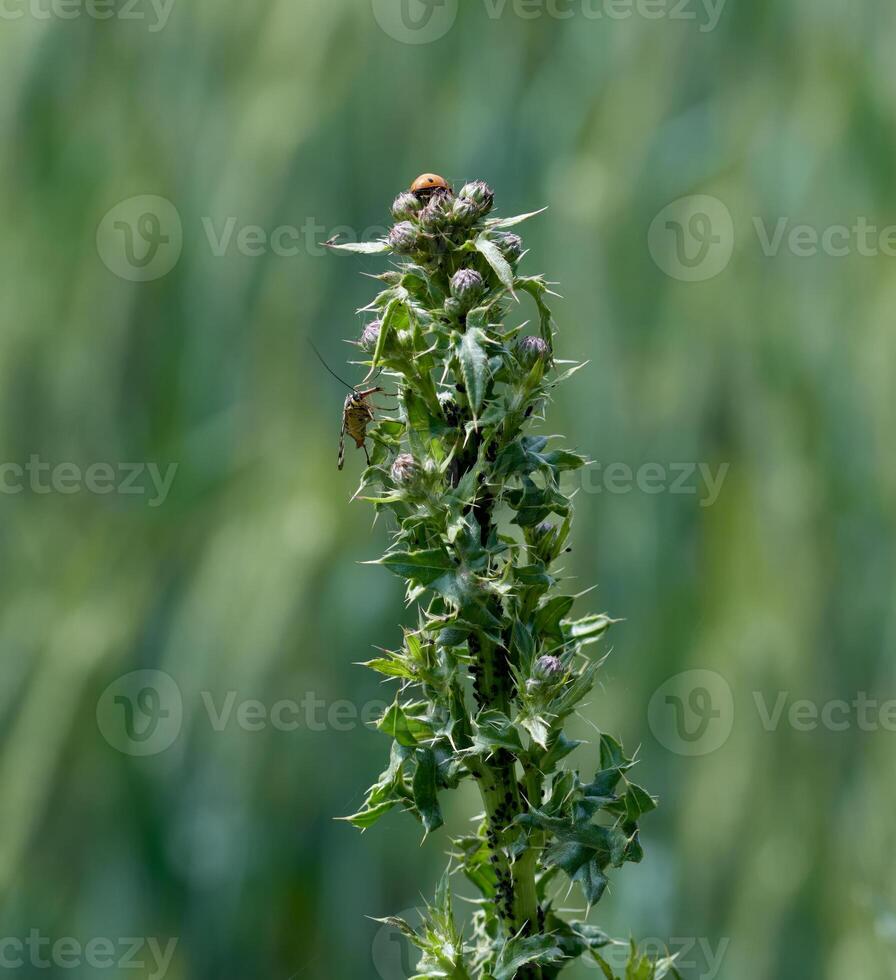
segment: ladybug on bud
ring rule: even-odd
[[[419,176],[412,184],[410,188],[410,193],[414,194],[417,198],[424,202],[428,201],[437,194],[451,195],[452,191],[450,186],[444,177],[431,173],[426,173]]]

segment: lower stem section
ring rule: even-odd
[[[506,849],[510,836],[509,829],[518,815],[526,810],[527,806],[517,780],[515,755],[505,749],[498,749],[484,767],[482,776],[478,781],[488,820],[488,839],[493,864],[498,880],[497,913],[511,934],[529,934],[539,931],[539,911],[535,879],[537,856],[535,849],[529,847],[512,865]],[[509,678],[504,651],[495,643],[471,636],[469,640],[470,651],[476,659],[475,682],[477,700],[481,708],[492,708],[508,714],[510,706]],[[527,975],[537,980],[540,976],[540,969]]]
[[[541,926],[535,879],[538,852],[531,846],[511,864],[506,845],[510,837],[509,829],[517,816],[528,809],[517,780],[515,755],[505,749],[498,749],[488,763],[483,764],[478,783],[487,815],[487,835],[492,864],[497,877],[496,913],[510,935],[537,933]],[[476,699],[480,708],[499,710],[510,718],[512,697],[510,672],[505,649],[495,641],[470,633],[467,646],[473,660],[472,674]],[[483,487],[484,492],[471,510],[479,526],[481,543],[486,546],[491,532],[493,499]],[[528,965],[517,972],[518,980],[542,980],[541,967]],[[481,448],[477,442],[469,447],[470,459],[463,471],[476,460]]]

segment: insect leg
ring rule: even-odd
[[[344,416],[340,433],[337,468],[341,471],[343,468],[345,455],[344,446],[346,427],[345,417]]]

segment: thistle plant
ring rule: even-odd
[[[564,587],[562,557],[567,550],[573,509],[566,475],[587,464],[583,456],[557,445],[557,438],[533,433],[554,388],[582,365],[555,359],[555,326],[548,303],[552,285],[542,276],[519,273],[525,252],[513,228],[540,211],[504,219],[491,217],[494,194],[478,180],[453,193],[447,186],[397,196],[392,209],[396,224],[382,241],[336,246],[344,251],[394,256],[394,267],[378,276],[383,289],[362,313],[368,321],[356,342],[377,385],[394,384],[398,418],[380,418],[367,431],[374,445],[357,494],[390,516],[393,543],[378,562],[406,582],[408,604],[416,610],[399,647],[365,664],[395,684],[395,698],[376,726],[392,742],[388,763],[349,822],[365,830],[395,806],[415,816],[427,837],[444,824],[440,799],[468,779],[477,786],[482,808],[466,832],[451,838],[448,868],[419,925],[386,918],[421,950],[416,976],[462,980],[552,979],[579,956],[590,957],[613,980],[606,933],[586,920],[606,890],[611,870],[642,859],[638,822],[656,801],[628,777],[633,763],[608,733],[588,745],[564,735],[564,725],[593,688],[602,661],[593,651],[614,621],[604,614],[573,615],[574,596]],[[670,959],[651,961],[631,945],[626,980],[650,980],[675,972]],[[479,893],[466,935],[457,924],[453,882],[463,875]],[[533,301],[534,324],[504,325],[525,299]],[[570,921],[557,910],[575,888],[584,914]],[[586,774],[571,765],[574,751]]]

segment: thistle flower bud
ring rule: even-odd
[[[517,342],[515,350],[517,359],[524,367],[531,370],[539,362],[546,363],[551,355],[548,345],[542,338],[535,336],[523,336]]]
[[[396,221],[405,221],[414,219],[422,208],[422,201],[415,195],[408,192],[403,192],[395,198],[392,207],[392,214]]]
[[[464,311],[471,309],[483,294],[485,286],[484,280],[478,271],[470,269],[462,269],[457,271],[451,279],[450,288],[452,297],[459,302]]]
[[[544,655],[539,657],[535,664],[534,672],[537,678],[545,680],[549,680],[557,677],[563,673],[565,669],[563,663],[558,657],[551,655]]]
[[[561,524],[553,524],[547,520],[534,526],[524,529],[525,539],[531,555],[547,565],[554,561],[562,552],[568,536],[569,528],[568,520]]]
[[[412,254],[418,250],[420,242],[419,232],[415,225],[409,221],[401,221],[393,226],[389,234],[389,243],[395,252],[402,254]]]
[[[494,199],[494,194],[491,188],[483,181],[474,181],[464,185],[458,194],[458,198],[471,202],[475,209],[475,217],[480,217],[489,213],[493,207]]]
[[[359,339],[359,346],[366,351],[371,352],[375,350],[379,336],[381,327],[381,319],[376,319],[365,326]]]
[[[397,331],[395,335],[396,344],[399,349],[406,350],[412,350],[414,343],[414,335],[412,330],[403,329]]]
[[[448,297],[443,304],[443,308],[446,314],[453,318],[458,318],[463,314],[464,310],[463,306],[459,300],[453,297]]]
[[[542,521],[533,528],[533,536],[536,541],[540,540],[551,534],[554,530],[554,525],[548,521]]]
[[[481,212],[478,204],[474,201],[468,198],[458,197],[454,199],[451,210],[451,219],[458,225],[465,228],[471,226]]]
[[[391,468],[391,477],[396,484],[403,485],[408,485],[414,482],[418,476],[419,470],[417,463],[413,456],[408,453],[402,453],[397,456],[394,461]]]
[[[557,532],[556,526],[547,521],[544,521],[526,531],[527,542],[539,559],[547,564],[556,557]]]
[[[434,195],[419,213],[419,222],[422,229],[427,232],[432,233],[443,230],[449,224],[450,200],[444,195]]]
[[[497,238],[497,243],[507,261],[513,266],[518,263],[523,253],[523,242],[520,236],[511,232],[503,232]]]

